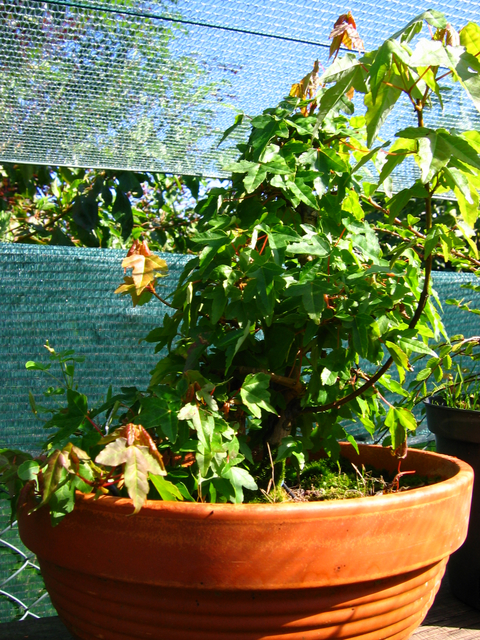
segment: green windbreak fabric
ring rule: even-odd
[[[121,262],[124,252],[110,250],[7,244],[0,244],[0,445],[36,451],[42,435],[41,423],[32,415],[28,398],[29,389],[40,402],[42,392],[48,385],[48,377],[38,372],[25,370],[25,362],[29,360],[48,361],[48,355],[43,346],[47,338],[56,349],[75,349],[77,353],[86,356],[86,362],[78,367],[79,388],[94,402],[102,398],[111,384],[115,390],[125,386],[147,386],[150,372],[159,359],[151,344],[138,341],[161,322],[166,308],[156,300],[142,307],[133,308],[130,299],[113,294],[123,277]],[[48,615],[53,613],[47,597],[29,608],[44,593],[41,579],[28,560],[29,555],[19,541],[15,530],[8,530],[8,512],[3,502],[0,512],[0,623],[24,615],[27,610],[36,615]],[[460,289],[460,285],[475,279],[471,274],[437,273],[434,277],[434,288],[442,301],[448,298],[463,298],[480,308],[480,295]],[[480,317],[444,304],[447,329],[451,334],[480,335]],[[164,297],[173,288],[189,256],[162,254],[169,266],[169,276],[162,281]],[[424,429],[418,438],[426,440]]]
[[[158,360],[152,344],[140,341],[148,332],[161,323],[166,307],[155,298],[147,305],[133,308],[130,297],[117,296],[114,291],[123,281],[121,262],[126,252],[113,250],[79,249],[64,247],[39,247],[31,245],[0,244],[0,268],[2,276],[0,283],[0,377],[2,390],[0,400],[0,441],[5,445],[35,450],[42,431],[29,406],[28,389],[38,398],[50,383],[47,375],[25,369],[25,362],[31,360],[48,362],[48,354],[44,346],[47,339],[56,350],[73,349],[87,360],[77,368],[79,389],[95,402],[106,394],[110,384],[117,390],[122,386],[148,385],[150,371]],[[163,254],[169,265],[169,275],[161,281],[161,295],[167,297],[189,257],[170,254]]]

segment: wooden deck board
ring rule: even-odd
[[[411,640],[480,640],[480,611],[474,609],[458,600],[451,592],[448,583],[448,577],[445,576],[434,603],[423,623],[411,636]]]
[[[451,594],[448,584],[448,580],[445,578],[433,605],[424,622],[411,636],[411,640],[480,640],[480,612],[462,603]],[[0,636],[1,640],[74,640],[58,617],[31,619],[21,622],[15,622],[1,625]]]

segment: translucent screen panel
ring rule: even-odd
[[[290,0],[190,0],[142,2],[131,0],[89,0],[48,2],[35,0],[4,0],[0,5],[0,160],[46,164],[159,171],[221,177],[226,175],[223,167],[236,152],[235,145],[246,133],[244,129],[218,147],[221,134],[240,110],[254,116],[289,93],[290,86],[309,72],[315,59],[328,66],[329,34],[338,15],[350,8],[367,48],[372,48],[428,6],[401,1],[351,2],[345,6],[322,1]],[[437,105],[429,116],[429,125],[441,121],[448,127],[463,129],[479,127],[480,117],[469,100],[454,85],[451,99],[443,111]],[[435,8],[443,10],[456,29],[480,17],[476,2],[450,0]],[[395,123],[413,124],[412,108],[407,104],[397,105]],[[394,130],[386,128],[381,135],[387,140]]]

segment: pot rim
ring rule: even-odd
[[[343,512],[355,511],[359,514],[369,512],[372,508],[372,500],[375,500],[375,510],[383,510],[394,511],[421,504],[428,493],[428,500],[441,500],[451,494],[467,488],[473,477],[473,471],[467,463],[457,458],[433,452],[413,449],[409,449],[409,455],[402,463],[402,470],[414,469],[416,460],[424,457],[435,458],[442,466],[429,475],[439,475],[441,469],[447,477],[435,483],[399,492],[366,497],[308,502],[258,503],[203,503],[182,501],[177,502],[157,500],[148,500],[139,512],[133,517],[154,517],[160,510],[164,516],[194,518],[201,519],[211,517],[214,513],[216,518],[230,520],[243,517],[248,513],[249,518],[260,519],[283,519],[288,512],[294,512],[298,515],[306,514],[310,517],[317,512],[318,517],[338,516]],[[132,513],[133,507],[132,499],[105,495],[95,500],[94,494],[85,494],[77,492],[75,509],[89,508],[96,511]],[[358,445],[360,454],[374,450],[388,452],[386,448],[380,445]],[[342,453],[356,454],[353,446],[349,443],[341,443]]]
[[[434,394],[428,397],[423,400],[424,405],[428,406],[432,406],[439,407],[443,410],[450,412],[461,412],[465,414],[471,414],[480,416],[480,410],[465,409],[458,407],[452,407],[432,401],[432,400],[441,398],[441,394],[440,393]]]

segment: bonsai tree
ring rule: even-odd
[[[430,106],[448,101],[445,79],[458,83],[480,109],[480,26],[470,22],[458,35],[439,12],[426,11],[372,52],[339,56],[321,76],[316,66],[279,105],[250,120],[251,131],[231,169],[231,186],[212,190],[196,209],[201,221],[192,241],[198,253],[187,264],[172,296],[165,300],[158,279],[166,274],[166,262],[152,255],[145,243],[136,241],[121,266],[132,271],[117,292],[131,295],[135,305],[156,296],[169,307],[161,326],[146,337],[164,355],[157,364],[146,392],[130,390],[89,411],[86,398],[72,387],[72,353],[51,354],[66,371],[68,409],[55,412],[45,426],[58,428],[49,438],[45,461],[15,459],[21,481],[35,478],[44,503],[49,501],[54,515],[73,509],[75,488],[86,491],[128,491],[137,511],[147,496],[165,499],[243,502],[245,490],[253,492],[273,475],[275,484],[282,482],[286,459],[299,475],[310,455],[321,450],[337,457],[341,438],[354,442],[344,426],[359,420],[370,434],[386,427],[393,454],[405,457],[407,434],[417,429],[411,401],[402,383],[416,355],[438,356],[430,345],[444,334],[438,302],[431,290],[432,261],[437,254],[456,266],[477,268],[480,264],[472,230],[477,217],[480,180],[480,132],[457,132],[433,127],[427,118]],[[333,32],[332,55],[343,45],[361,46],[351,14],[340,17]],[[457,210],[445,217],[435,216],[435,197],[452,192],[457,197]],[[401,101],[411,104],[412,126],[396,116],[395,105]],[[403,213],[412,198],[423,203],[421,216]],[[391,179],[404,174],[413,177],[394,194]],[[389,117],[397,133],[385,140],[379,136]],[[384,398],[384,390],[398,394],[398,403]],[[12,463],[14,453],[2,453]],[[239,116],[227,136],[243,119]],[[20,480],[7,476],[12,486]]]

